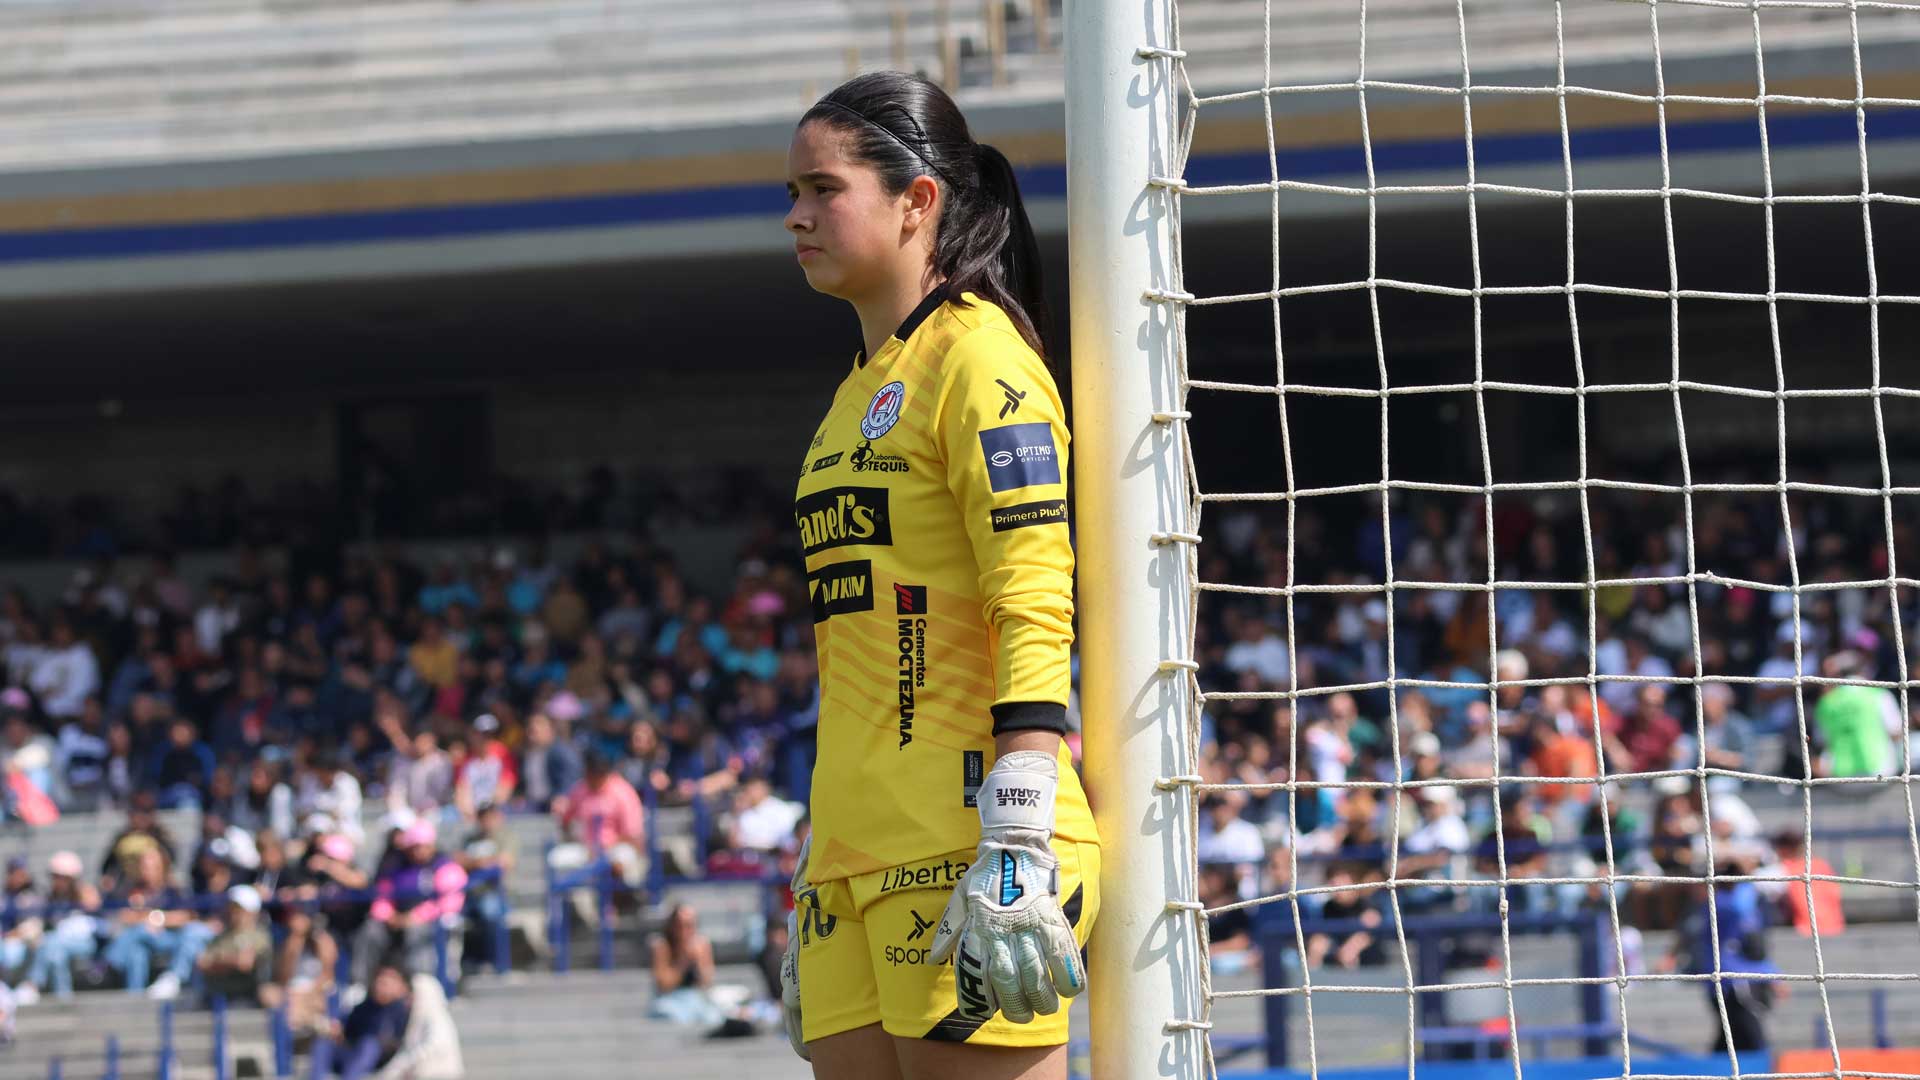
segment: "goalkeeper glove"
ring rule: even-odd
[[[800,924],[802,903],[817,907],[817,897],[806,877],[811,839],[810,833],[800,849],[797,865],[790,882],[795,906],[787,915],[787,940],[780,967],[782,1017],[790,1044],[801,1059],[811,1061],[801,1025],[801,1001],[798,972],[798,957],[801,941]]]
[[[946,905],[929,956],[937,964],[953,957],[959,1013],[965,1019],[984,1022],[1000,1011],[1013,1023],[1026,1023],[1036,1015],[1057,1012],[1061,997],[1074,997],[1084,988],[1086,980],[1074,934],[1060,908],[1058,861],[1050,849],[1058,771],[1055,756],[1037,751],[1017,751],[1000,758],[986,776],[978,798],[983,833],[974,860]]]

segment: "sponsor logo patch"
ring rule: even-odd
[[[870,440],[861,443],[852,453],[850,460],[851,471],[858,473],[906,473],[911,470],[906,457],[879,453],[873,450]]]
[[[937,863],[929,863],[916,866],[898,867],[885,870],[879,891],[883,894],[908,889],[951,889],[965,873],[969,864],[963,861],[943,860]]]
[[[996,379],[995,382],[1002,388],[1005,401],[998,414],[998,418],[1003,420],[1011,414],[1016,413],[1021,403],[1027,395],[1027,392],[1017,390],[1004,380]]]
[[[842,451],[816,459],[812,463],[810,471],[820,471],[833,466],[841,461],[846,452]]]
[[[887,488],[844,487],[820,491],[798,499],[795,504],[795,518],[801,534],[803,554],[810,556],[821,551],[852,544],[890,545],[892,541]]]
[[[927,597],[927,590],[925,586],[894,583],[896,598],[896,613],[900,615],[923,615],[928,612]]]
[[[922,946],[913,946],[913,942],[919,941],[934,924],[922,916],[917,910],[909,909],[913,924],[906,936],[905,940],[908,944],[904,946],[888,946],[882,953],[891,966],[923,964],[927,962],[928,947]]]
[[[904,383],[896,380],[887,384],[875,393],[860,424],[860,430],[863,436],[870,440],[881,438],[894,426],[898,419],[904,403]]]
[[[991,520],[993,531],[1002,532],[1031,526],[1057,523],[1066,524],[1068,517],[1065,500],[1045,500],[992,509]]]
[[[986,429],[978,433],[992,491],[997,492],[1031,486],[1060,483],[1059,460],[1050,425],[1045,422],[1033,422]]]
[[[833,615],[874,610],[874,602],[870,560],[858,560],[829,565],[809,574],[807,579],[814,624],[824,622]]]
[[[903,617],[897,620],[898,678],[898,718],[899,748],[903,749],[912,742],[917,690],[925,685],[926,618]]]

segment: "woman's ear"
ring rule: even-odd
[[[931,176],[922,174],[911,181],[901,197],[904,201],[904,215],[903,224],[910,229],[918,229],[935,221],[940,207],[940,190],[937,181]]]

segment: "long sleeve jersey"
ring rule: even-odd
[[[1066,520],[1067,434],[1061,400],[1049,372],[1001,308],[969,292],[953,303],[941,288],[930,295],[872,358],[857,357],[802,462],[794,512],[806,561],[822,688],[818,756],[812,788],[814,837],[808,875],[816,884],[971,848],[980,835],[976,791],[993,760],[996,731],[1064,728],[1070,681],[1073,557]],[[1062,747],[1055,834],[1081,843],[1098,841],[1085,795]]]

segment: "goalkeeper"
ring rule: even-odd
[[[974,139],[951,98],[925,79],[890,71],[853,78],[805,112],[789,147],[789,230],[809,286],[852,305],[863,339],[801,464],[795,511],[807,572],[821,683],[819,753],[812,784],[813,833],[794,881],[797,907],[782,975],[789,1036],[820,1078],[1064,1078],[1068,1000],[1087,985],[1081,951],[1098,907],[1099,844],[1087,803],[1063,741],[1070,681],[1073,558],[1065,506],[1068,438],[1061,401],[1047,365],[1039,253],[1008,159]]]

